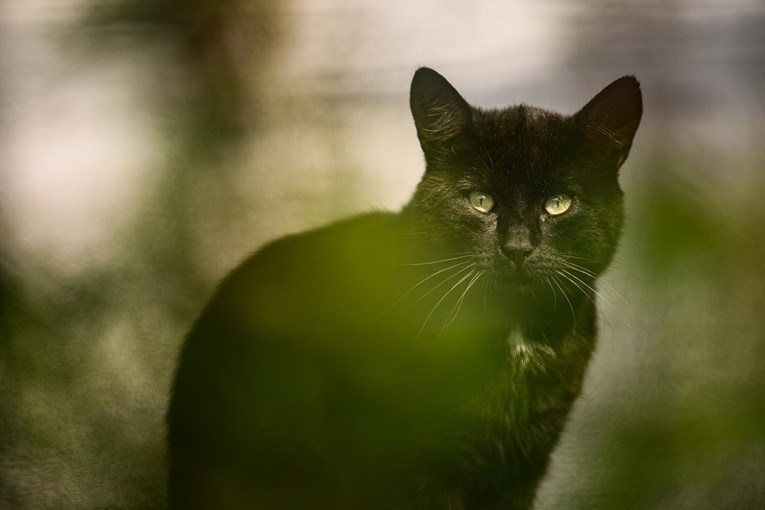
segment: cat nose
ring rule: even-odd
[[[523,262],[533,249],[532,236],[529,228],[521,225],[513,225],[508,230],[507,238],[501,246],[501,250],[504,256],[518,264],[524,263]]]
[[[501,248],[503,255],[517,264],[522,264],[534,248],[529,244],[519,244],[505,243]]]

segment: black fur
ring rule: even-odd
[[[613,257],[623,219],[622,193],[616,181],[642,114],[638,81],[629,76],[613,82],[573,117],[525,106],[490,111],[471,107],[441,75],[424,67],[413,76],[411,106],[427,169],[411,200],[400,213],[376,213],[345,220],[318,230],[281,239],[264,248],[228,277],[189,334],[182,352],[169,413],[170,508],[347,509],[526,509],[532,506],[535,492],[581,384],[596,339],[594,282]],[[569,211],[556,216],[545,212],[544,201],[560,192],[574,197]],[[468,197],[473,190],[490,194],[496,203],[488,213],[473,208]]]

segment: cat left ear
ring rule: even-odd
[[[470,123],[472,114],[471,108],[468,104],[445,78],[435,71],[425,67],[417,70],[412,81],[410,95],[410,105],[417,131],[418,137],[425,152],[434,145],[447,141],[463,133]]]
[[[634,76],[625,76],[615,81],[609,85],[598,94],[575,115],[575,122],[578,128],[585,138],[585,143],[588,147],[591,159],[601,163],[611,164],[620,167],[627,157],[642,116],[642,96],[639,83]]]

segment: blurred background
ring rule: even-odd
[[[497,106],[522,102],[572,113],[612,80],[628,73],[639,76],[645,99],[644,119],[621,177],[628,203],[628,225],[617,260],[601,285],[602,335],[587,381],[538,498],[538,509],[765,509],[765,167],[765,4],[758,0],[411,1],[331,0],[2,0],[0,8],[0,509],[160,508],[164,500],[164,415],[179,342],[219,280],[251,251],[270,239],[372,208],[399,208],[408,198],[424,169],[408,106],[408,84],[416,67],[427,64],[445,75],[471,104]]]

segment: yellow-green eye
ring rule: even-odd
[[[563,194],[557,194],[547,199],[544,205],[545,210],[551,215],[559,215],[565,213],[571,207],[572,203],[572,199],[569,195]]]
[[[492,197],[486,193],[478,191],[475,191],[469,194],[469,200],[472,206],[477,210],[484,213],[488,213],[492,209],[494,205],[494,201]]]

